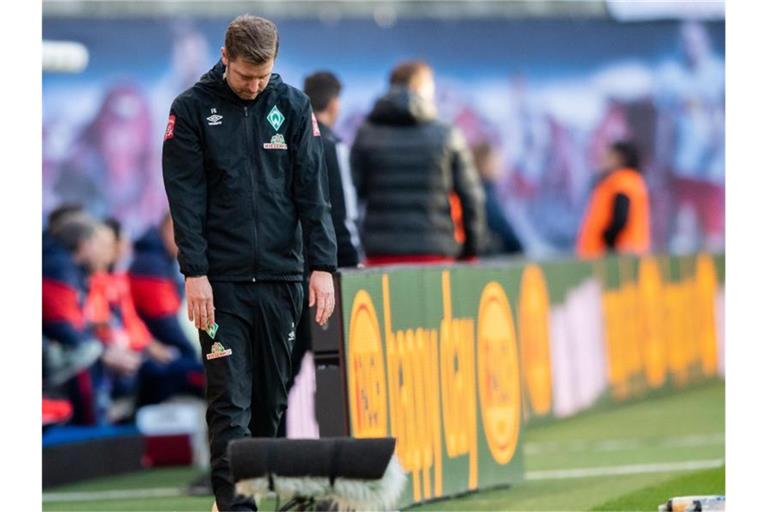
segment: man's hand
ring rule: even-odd
[[[334,289],[332,274],[328,272],[320,271],[313,271],[310,276],[309,283],[309,307],[313,307],[317,302],[317,310],[315,320],[321,326],[325,324],[333,312],[335,304]]]
[[[188,277],[185,281],[185,289],[188,305],[188,317],[195,325],[199,330],[206,330],[209,326],[215,322],[212,289],[206,276],[200,276],[198,277]]]

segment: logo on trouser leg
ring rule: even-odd
[[[223,345],[219,342],[215,342],[212,346],[210,353],[206,354],[206,359],[209,360],[230,356],[232,353],[232,349],[225,349]]]

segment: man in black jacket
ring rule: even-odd
[[[349,149],[331,129],[339,116],[341,83],[333,73],[326,71],[318,71],[305,77],[303,90],[308,96],[317,119],[323,145],[327,172],[328,191],[331,204],[332,216],[337,245],[337,259],[339,267],[357,267],[361,261],[361,250],[357,224],[357,196],[351,176],[349,162]],[[305,299],[304,307],[296,332],[296,338],[292,355],[292,363],[293,373],[289,390],[301,368],[301,364],[307,352],[311,350],[311,313]],[[286,419],[284,416],[280,428],[279,435],[286,436]]]
[[[407,61],[397,66],[390,75],[390,90],[379,99],[358,132],[351,153],[353,175],[360,199],[366,203],[362,234],[363,245],[370,264],[379,264],[402,262],[439,262],[476,256],[485,223],[483,190],[464,138],[457,129],[438,121],[434,96],[435,84],[432,70],[425,62]]]
[[[163,148],[163,177],[172,215],[180,268],[184,276],[190,319],[198,326],[206,373],[207,418],[211,451],[212,483],[218,510],[256,510],[253,501],[235,495],[225,448],[231,440],[248,436],[273,437],[288,400],[286,385],[291,373],[290,357],[303,300],[302,231],[308,240],[309,304],[318,306],[314,320],[323,325],[334,309],[332,272],[336,270],[336,247],[328,197],[320,132],[306,94],[284,83],[272,70],[278,49],[277,29],[271,21],[252,16],[240,16],[228,26],[221,60],[191,88],[176,98],[172,105]]]
[[[306,77],[304,83],[304,91],[309,97],[318,122],[324,149],[333,222],[337,243],[338,267],[355,267],[361,262],[360,243],[357,225],[357,194],[351,177],[349,158],[349,148],[332,129],[339,115],[342,84],[333,73],[326,71],[318,71]]]

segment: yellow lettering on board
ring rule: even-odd
[[[623,400],[629,396],[628,370],[623,351],[623,321],[620,291],[607,290],[602,293],[602,299],[604,326],[604,342],[606,350],[606,361],[609,383],[614,399]]]
[[[521,280],[519,306],[520,340],[525,386],[530,406],[534,414],[540,416],[548,414],[551,410],[552,404],[552,376],[550,350],[549,317],[550,312],[548,291],[545,277],[540,267],[536,265],[529,265],[524,269]]]
[[[639,323],[638,327],[640,339],[644,341],[642,345],[642,355],[645,379],[649,386],[655,389],[663,386],[666,379],[666,344],[664,336],[664,313],[663,302],[658,299],[663,296],[663,283],[658,265],[653,257],[646,257],[640,261],[638,273],[638,291]]]
[[[394,331],[392,327],[389,280],[386,274],[382,276],[382,289],[385,319],[384,323],[387,360],[387,377],[390,412],[390,429],[393,437],[397,438],[396,453],[404,469],[411,473],[414,502],[433,497],[433,485],[430,470],[434,467],[434,496],[442,496],[442,458],[439,408],[439,377],[437,367],[437,330],[423,328]]]
[[[717,373],[718,363],[717,329],[715,311],[718,286],[717,273],[711,255],[702,254],[697,257],[695,278],[696,312],[696,334],[700,349],[702,371],[705,376],[712,376]]]
[[[470,319],[452,319],[452,308],[450,282],[450,274],[445,270],[442,274],[443,316],[440,327],[440,366],[443,421],[446,451],[451,459],[467,454],[469,458],[468,489],[476,489],[478,484],[478,463],[475,377],[474,338],[474,322]]]
[[[685,286],[684,282],[669,282],[665,288],[665,300],[667,308],[666,318],[668,329],[668,363],[674,385],[681,387],[688,383],[689,374],[688,369],[688,344],[686,339],[685,318],[686,313]]]

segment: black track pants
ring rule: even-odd
[[[219,510],[256,510],[253,501],[235,495],[226,449],[230,441],[245,437],[274,437],[281,417],[287,406],[288,391],[287,384],[291,377],[291,353],[295,338],[295,327],[301,314],[304,293],[300,282],[274,282],[240,283],[212,282],[217,330],[213,340],[203,331],[199,331],[206,376],[207,419],[211,457],[212,485]]]

